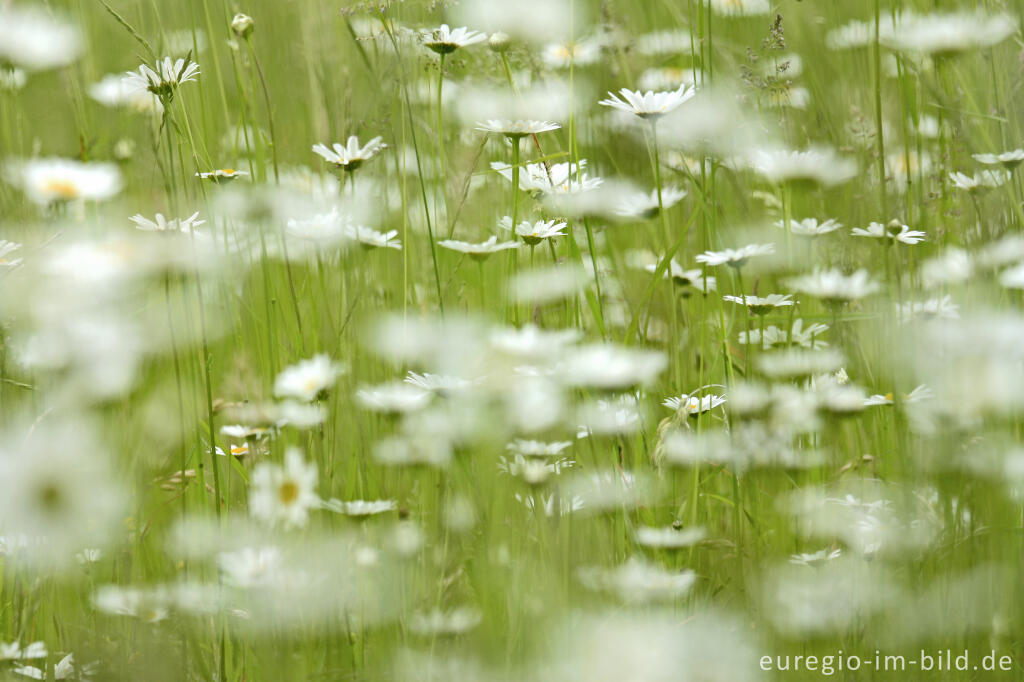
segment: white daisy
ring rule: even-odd
[[[519,177],[520,189],[530,192],[537,192],[545,194],[574,194],[595,189],[603,183],[603,179],[589,177],[585,171],[587,160],[581,159],[574,164],[559,163],[548,166],[542,163],[525,164],[521,169]],[[512,178],[512,168],[507,164],[499,162],[492,162],[490,167],[511,182]]]
[[[439,27],[434,29],[421,29],[420,34],[424,45],[439,54],[444,55],[449,54],[460,48],[486,41],[488,35],[475,31],[468,30],[465,26],[451,30],[447,24],[443,24]]]
[[[56,17],[51,8],[26,4],[16,5],[5,3],[0,6],[0,62],[8,62],[30,71],[50,69],[64,66],[74,61],[82,52],[84,45],[82,32],[78,26]]]
[[[676,204],[687,196],[686,192],[675,185],[662,188],[660,206],[657,188],[648,194],[639,192],[626,197],[620,201],[616,214],[626,218],[641,218],[648,219],[656,217],[659,213],[660,207],[667,209]]]
[[[1014,150],[1003,152],[996,154],[989,153],[975,154],[971,157],[980,163],[988,165],[1002,165],[1005,169],[1010,170],[1014,169],[1024,161],[1024,149],[1019,148]]]
[[[396,381],[390,383],[369,387],[360,388],[355,394],[356,400],[362,407],[373,411],[394,414],[416,411],[426,406],[433,397],[433,393],[416,386],[403,382]]]
[[[12,254],[21,248],[22,244],[0,239],[0,270],[14,268],[22,263],[22,259],[13,257]]]
[[[730,295],[723,296],[723,300],[746,306],[751,314],[758,315],[765,315],[778,307],[793,306],[794,302],[791,295],[771,294],[765,297],[753,295],[736,296]]]
[[[353,135],[348,138],[345,145],[334,142],[330,148],[322,144],[315,144],[311,150],[335,166],[349,171],[353,171],[387,147],[379,136],[372,139],[364,145],[360,146],[358,137]]]
[[[662,405],[672,410],[679,411],[689,416],[695,416],[709,411],[725,403],[726,397],[719,395],[709,395],[701,397],[690,395],[685,395],[666,398],[662,403]]]
[[[32,642],[23,648],[18,641],[7,643],[0,641],[0,661],[5,661],[44,658],[48,657],[48,652],[45,643],[41,641]]]
[[[821,323],[811,323],[805,330],[803,320],[798,318],[794,320],[789,332],[774,325],[769,325],[762,330],[758,329],[751,329],[749,333],[742,331],[738,335],[740,344],[754,344],[766,349],[776,346],[790,345],[811,349],[825,348],[829,344],[823,340],[822,335],[829,329],[828,325]]]
[[[702,268],[686,270],[675,259],[671,259],[669,267],[663,274],[664,279],[671,279],[674,284],[683,287],[691,287],[699,291],[715,291],[717,283],[714,276],[705,277]],[[649,263],[644,266],[644,270],[653,274],[659,266],[660,261],[656,263]]]
[[[94,100],[108,107],[126,107],[139,112],[145,112],[162,113],[163,107],[159,99],[147,90],[141,90],[134,86],[132,81],[123,74],[107,74],[104,78],[88,87],[88,93]]]
[[[857,172],[857,165],[854,161],[840,156],[831,148],[813,147],[805,151],[798,151],[783,149],[767,149],[755,150],[749,157],[747,162],[752,169],[773,183],[798,182],[810,182],[828,186],[839,184],[855,176]]]
[[[801,220],[790,220],[790,233],[794,235],[803,236],[814,237],[829,233],[839,229],[844,226],[832,218],[824,221],[820,222],[815,218],[806,218]],[[781,229],[785,229],[785,225],[784,221],[775,221],[775,226]]]
[[[155,220],[151,220],[138,213],[128,219],[135,224],[137,229],[149,232],[175,232],[190,233],[196,228],[204,224],[207,221],[198,219],[199,213],[198,211],[187,218],[167,220],[160,212],[155,215]]]
[[[712,10],[717,13],[726,16],[752,16],[768,14],[771,10],[771,5],[769,0],[709,0],[709,4]]]
[[[466,254],[477,260],[484,260],[493,254],[504,250],[515,249],[519,247],[519,243],[514,241],[502,242],[497,242],[497,236],[492,236],[487,240],[480,243],[473,243],[457,240],[442,240],[437,242],[438,246],[454,251]]]
[[[944,55],[995,45],[1018,31],[1016,18],[1004,13],[988,14],[982,11],[961,11],[950,13],[940,13],[924,15],[904,14],[889,35],[883,34],[879,39],[892,49],[916,53]]]
[[[559,222],[554,220],[546,221],[541,220],[533,223],[526,221],[521,222],[513,229],[511,217],[505,216],[499,222],[499,227],[506,230],[512,231],[528,245],[536,245],[545,239],[549,239],[559,236],[565,236],[566,222]]]
[[[853,228],[850,235],[879,239],[889,239],[910,245],[918,244],[924,240],[926,236],[924,232],[911,230],[909,226],[894,221],[887,226],[877,222],[871,222],[867,228]]]
[[[572,441],[545,442],[533,440],[517,440],[506,445],[506,449],[514,454],[522,455],[526,457],[556,457],[573,445]]]
[[[108,163],[86,163],[68,159],[54,158],[41,158],[24,161],[12,161],[7,164],[5,174],[8,181],[20,188],[32,202],[40,205],[79,200],[99,201],[109,199],[121,191],[123,184],[121,173],[116,165]]]
[[[280,398],[293,398],[301,401],[310,402],[315,400],[327,391],[335,382],[342,371],[342,367],[334,362],[325,354],[320,354],[308,360],[304,360],[282,371],[275,380],[274,395]]]
[[[200,66],[193,61],[180,58],[172,61],[171,57],[164,57],[163,61],[157,61],[153,68],[145,64],[141,65],[137,71],[126,73],[126,86],[136,91],[147,91],[158,97],[165,103],[170,101],[178,87],[183,83],[195,81],[200,72]]]
[[[997,187],[1006,183],[1011,177],[1009,171],[1001,170],[982,170],[970,176],[960,172],[950,172],[949,177],[954,186],[960,189],[972,192]]]
[[[229,182],[239,177],[250,175],[247,171],[238,170],[230,168],[222,168],[204,172],[196,172],[194,176],[203,179],[208,179],[218,184]]]
[[[869,274],[866,270],[858,270],[850,275],[845,274],[838,270],[816,270],[812,273],[789,280],[789,285],[796,290],[821,299],[826,302],[833,303],[843,303],[862,298],[877,292],[880,288],[877,282],[872,281]]]
[[[683,84],[673,91],[656,92],[650,91],[644,92],[628,90],[624,88],[619,91],[621,97],[609,92],[609,98],[599,101],[601,105],[608,106],[627,113],[631,113],[641,118],[655,120],[673,111],[690,99],[696,94],[696,90],[692,85]]]
[[[567,68],[571,65],[580,66],[587,66],[598,62],[601,55],[602,41],[595,37],[589,37],[570,43],[551,43],[545,46],[542,53],[542,59],[547,66],[554,69]]]
[[[318,475],[316,463],[306,463],[300,450],[293,447],[286,450],[284,466],[271,462],[264,462],[257,465],[252,472],[249,500],[250,515],[273,525],[280,523],[286,526],[304,526],[308,520],[309,510],[318,508],[321,503],[315,491]]]
[[[398,509],[398,504],[393,500],[374,500],[370,501],[364,500],[344,501],[333,498],[322,503],[323,508],[341,514],[353,517],[367,517],[381,514]]]
[[[695,257],[696,261],[711,266],[727,265],[736,268],[742,267],[752,257],[774,254],[774,244],[768,243],[766,244],[752,244],[736,249],[727,249],[719,252],[707,251]]]
[[[346,225],[345,229],[349,237],[367,248],[379,247],[400,250],[402,249],[401,241],[397,238],[398,234],[398,230],[393,230],[386,232],[381,232],[365,226],[357,225]]]
[[[478,123],[476,129],[484,132],[501,134],[511,139],[515,140],[529,135],[533,135],[556,130],[561,128],[560,124],[548,121],[536,120],[524,120],[490,119],[483,122]]]

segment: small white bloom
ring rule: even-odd
[[[751,314],[758,315],[764,315],[776,308],[780,307],[793,306],[794,302],[791,295],[770,294],[769,296],[763,297],[753,295],[735,296],[729,295],[723,296],[723,300],[736,303],[747,307]]]
[[[311,359],[302,361],[282,371],[276,379],[274,389],[275,396],[292,398],[309,403],[328,390],[334,383],[342,371],[342,367],[334,362],[325,354],[320,354]]]
[[[1001,165],[1008,170],[1012,170],[1024,162],[1024,149],[1019,148],[1014,150],[1003,152],[996,154],[989,153],[975,154],[971,156],[980,163],[988,165]]]
[[[829,233],[839,229],[844,226],[842,224],[833,219],[828,219],[819,223],[818,219],[814,218],[807,218],[802,220],[791,220],[790,225],[790,233],[794,235],[814,237]],[[775,226],[781,229],[785,229],[785,225],[784,221],[776,221]]]
[[[742,267],[752,257],[774,254],[774,244],[768,243],[766,244],[752,244],[736,249],[727,249],[719,252],[707,251],[695,257],[696,261],[711,266],[727,265],[736,268]]]
[[[479,43],[487,40],[487,35],[476,31],[469,30],[465,27],[450,29],[447,24],[443,24],[439,27],[431,30],[421,29],[420,34],[424,45],[439,54],[444,55],[449,54],[460,48]]]
[[[491,236],[487,241],[479,243],[471,243],[463,241],[447,239],[443,240],[437,242],[438,246],[451,250],[466,254],[477,260],[484,260],[493,254],[504,250],[515,249],[519,247],[519,243],[514,241],[504,242],[497,242],[497,236]]]
[[[662,405],[672,410],[679,411],[689,416],[696,416],[709,411],[725,403],[727,399],[723,396],[717,395],[707,395],[700,397],[691,394],[666,398],[662,403]]]
[[[317,144],[312,147],[312,151],[337,167],[342,168],[348,171],[353,171],[387,147],[379,136],[372,139],[364,145],[360,146],[357,136],[352,135],[348,138],[345,145],[334,142],[330,148],[322,144]]]
[[[139,91],[147,91],[157,96],[163,101],[170,101],[178,87],[183,83],[195,81],[200,72],[200,66],[193,61],[180,58],[172,61],[171,57],[164,57],[162,61],[157,61],[153,68],[145,64],[141,65],[136,72],[127,72],[126,77],[126,86],[131,89]]]
[[[139,230],[150,232],[175,232],[190,233],[196,228],[204,224],[207,221],[198,219],[199,213],[198,211],[187,218],[167,220],[160,212],[155,215],[155,220],[151,220],[138,213],[128,219],[134,223]]]
[[[222,168],[204,172],[196,172],[194,176],[203,179],[208,179],[218,184],[226,183],[243,176],[248,176],[250,172],[228,168]]]
[[[872,281],[869,274],[866,270],[859,270],[849,275],[845,275],[840,270],[816,270],[811,274],[794,278],[789,281],[789,285],[796,290],[832,303],[841,303],[863,298],[878,291],[880,287],[877,282]]]
[[[867,228],[852,228],[851,236],[856,236],[879,239],[888,239],[910,245],[915,245],[925,240],[925,232],[913,230],[907,225],[894,221],[887,226],[877,222],[871,222]]]
[[[286,452],[284,466],[271,462],[260,463],[253,469],[249,502],[250,514],[254,517],[272,524],[282,523],[286,526],[304,526],[308,519],[309,510],[320,506],[320,500],[315,491],[318,475],[316,464],[305,462],[301,450],[290,447]]]
[[[478,123],[476,129],[484,132],[501,134],[513,140],[530,135],[535,135],[545,132],[553,131],[561,128],[560,124],[549,121],[535,120],[522,120],[490,119],[483,122]]]
[[[97,201],[109,199],[121,191],[123,184],[120,171],[115,164],[95,162],[86,163],[68,159],[54,158],[42,158],[23,161],[10,161],[5,168],[7,180],[21,189],[32,202],[43,206],[55,203],[78,200]]]
[[[657,216],[661,208],[667,209],[681,201],[687,195],[685,191],[675,186],[669,186],[662,189],[660,202],[657,188],[648,194],[640,192],[624,198],[619,202],[619,206],[616,210],[617,215],[627,218],[640,218],[649,219]]]
[[[547,221],[540,220],[533,223],[526,221],[521,222],[513,228],[511,216],[504,216],[499,223],[499,227],[505,230],[513,231],[518,236],[528,245],[536,245],[545,239],[549,239],[558,236],[564,236],[567,223],[553,220]]]
[[[631,113],[641,118],[655,120],[675,110],[695,95],[697,90],[692,86],[687,84],[683,84],[673,91],[657,92],[649,91],[645,92],[633,91],[624,88],[619,91],[620,97],[610,92],[608,98],[598,103],[627,113]]]

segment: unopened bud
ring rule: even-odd
[[[249,37],[254,28],[254,20],[249,16],[242,13],[238,13],[234,17],[230,25],[231,29],[237,37],[244,39]]]
[[[491,34],[488,42],[489,48],[496,53],[503,53],[507,51],[511,45],[509,35],[501,31]]]

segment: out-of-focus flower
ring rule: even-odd
[[[0,7],[0,62],[8,62],[30,71],[42,70],[61,67],[71,63],[81,54],[84,44],[82,33],[79,27],[55,16],[41,7],[6,4]]]
[[[193,232],[195,228],[205,224],[205,220],[198,219],[199,212],[197,211],[187,218],[175,219],[168,220],[161,213],[157,213],[154,221],[147,218],[138,213],[128,219],[135,224],[136,228],[142,231],[153,232],[180,232],[188,234]]]
[[[897,50],[921,54],[948,55],[994,45],[1012,35],[1017,29],[1017,20],[1007,13],[989,14],[979,10],[927,15],[905,14],[889,34],[881,34],[880,39],[886,46]]]
[[[513,227],[511,217],[504,216],[499,223],[499,227],[506,230],[512,231],[527,244],[532,246],[538,244],[545,239],[549,239],[559,236],[564,236],[567,223],[553,220],[547,221],[542,220],[534,222],[524,221]]]
[[[983,170],[969,176],[961,172],[953,172],[949,174],[950,180],[955,187],[970,192],[975,192],[1000,186],[1006,183],[1011,177],[1009,171],[1001,170]]]
[[[675,186],[662,187],[660,200],[657,188],[648,194],[641,192],[625,197],[620,203],[616,212],[619,216],[627,218],[640,218],[649,219],[657,216],[661,208],[667,209],[681,201],[687,195],[685,191]]]
[[[128,77],[123,74],[108,74],[98,82],[90,85],[87,90],[91,98],[108,107],[127,107],[136,111],[145,112],[162,113],[163,107],[158,97],[147,90],[139,90]]]
[[[490,119],[477,125],[476,129],[484,132],[500,134],[514,140],[527,136],[535,135],[559,129],[561,125],[550,121],[534,120],[506,120]]]
[[[713,11],[719,14],[730,17],[743,16],[754,16],[768,14],[771,10],[771,6],[769,0],[710,0],[709,5]]]
[[[775,253],[774,244],[769,243],[765,244],[752,244],[736,249],[726,249],[722,251],[707,251],[695,257],[696,261],[710,266],[727,265],[734,268],[741,268],[751,257],[769,255]]]
[[[820,299],[828,303],[844,303],[854,300],[860,299],[879,291],[880,287],[878,283],[871,280],[869,273],[865,270],[858,270],[850,275],[834,270],[816,270],[810,274],[797,277],[789,280],[789,285],[796,290]]]
[[[831,148],[813,147],[804,151],[770,148],[756,150],[749,154],[747,163],[756,172],[772,183],[807,182],[828,186],[836,185],[851,179],[857,173],[857,166],[854,161],[840,156]]]
[[[120,171],[115,164],[98,162],[86,163],[68,159],[54,158],[42,158],[29,160],[8,162],[5,175],[8,181],[20,188],[31,201],[42,206],[75,200],[98,201],[109,199],[121,191],[123,183]]]
[[[765,315],[776,308],[782,307],[793,306],[794,302],[791,295],[770,294],[764,297],[752,295],[736,296],[729,295],[723,296],[723,300],[746,306],[751,314],[760,316]]]
[[[239,177],[250,175],[247,171],[238,170],[230,168],[223,168],[210,171],[196,172],[194,176],[203,179],[208,179],[218,184],[229,182]]]
[[[1018,148],[1014,150],[1002,152],[997,154],[989,153],[973,154],[972,157],[980,163],[988,165],[1000,165],[1008,170],[1012,170],[1019,166],[1024,160],[1024,149]]]
[[[484,260],[495,253],[506,250],[518,248],[520,246],[516,241],[502,242],[497,242],[497,236],[492,235],[488,240],[480,243],[471,243],[463,241],[447,239],[438,241],[437,244],[443,248],[466,254],[477,260]]]
[[[343,370],[342,366],[334,362],[325,354],[320,354],[308,360],[304,360],[282,371],[275,380],[274,392],[277,397],[292,398],[302,401],[311,402],[326,393],[335,382]]]
[[[284,466],[271,462],[262,462],[255,467],[252,474],[249,501],[250,514],[254,517],[272,524],[280,523],[286,526],[303,526],[307,523],[309,511],[319,507],[321,502],[315,491],[319,472],[315,463],[305,461],[301,451],[295,447],[286,450]]]

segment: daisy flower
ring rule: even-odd
[[[698,527],[684,528],[679,521],[670,526],[663,527],[637,526],[634,532],[634,540],[641,546],[660,549],[676,549],[692,546],[706,538],[707,532],[704,528]]]
[[[0,661],[6,661],[30,659],[47,658],[48,654],[45,643],[41,641],[32,642],[23,648],[18,641],[7,643],[0,641]]]
[[[360,225],[346,225],[346,231],[350,238],[358,242],[366,248],[380,247],[398,250],[402,250],[402,245],[399,239],[397,230],[392,230],[385,233]]]
[[[960,172],[953,172],[948,175],[953,185],[958,188],[970,192],[976,192],[985,189],[997,187],[1006,183],[1010,177],[1009,171],[1001,170],[982,170],[970,176]]]
[[[560,129],[561,125],[550,121],[532,120],[491,119],[478,123],[476,130],[491,133],[501,134],[514,140],[527,136]]]
[[[897,50],[921,54],[948,55],[994,45],[1014,34],[1018,28],[1016,18],[1004,13],[988,14],[982,11],[962,11],[950,13],[919,15],[909,14],[903,15],[890,34],[881,36],[880,40],[887,46]]]
[[[199,65],[189,59],[180,58],[172,61],[171,57],[164,57],[163,61],[157,61],[153,68],[145,64],[141,65],[136,72],[127,72],[126,77],[126,87],[138,91],[147,91],[160,98],[165,105],[172,99],[177,88],[183,83],[195,81],[200,72]]]
[[[723,296],[723,300],[736,303],[747,307],[750,313],[759,316],[764,315],[776,308],[795,305],[791,295],[771,294],[765,297],[753,295],[737,296],[728,295]]]
[[[959,305],[954,302],[951,295],[946,294],[940,298],[936,297],[922,301],[914,301],[906,303],[897,303],[896,308],[900,321],[906,321],[912,319],[960,319]]]
[[[660,203],[657,188],[648,194],[640,192],[622,199],[616,211],[617,215],[627,218],[638,218],[649,219],[657,216],[661,207],[667,209],[676,204],[687,196],[686,192],[676,186],[669,186],[662,189]]]
[[[29,71],[45,70],[64,66],[73,62],[82,52],[84,45],[83,35],[79,27],[64,20],[55,18],[53,12],[40,6],[16,5],[5,3],[0,6],[0,62],[8,62]]]
[[[208,179],[218,184],[227,183],[241,176],[248,176],[249,172],[228,168],[224,168],[205,172],[196,172],[194,176],[203,179]]]
[[[280,398],[292,398],[306,402],[311,402],[324,394],[335,382],[342,371],[341,366],[335,363],[325,354],[320,354],[308,360],[304,360],[282,371],[275,380],[274,395]]]
[[[502,229],[512,231],[528,245],[536,245],[545,239],[549,239],[558,236],[565,236],[566,222],[558,222],[554,220],[546,221],[541,220],[534,223],[527,221],[521,222],[513,228],[511,216],[504,216],[498,224]]]
[[[89,85],[88,90],[89,96],[98,102],[109,107],[127,107],[136,111],[162,113],[163,107],[159,99],[147,90],[141,90],[133,86],[132,81],[126,76],[122,74],[109,74],[96,83]]]
[[[387,147],[379,136],[372,139],[364,145],[360,147],[358,137],[353,135],[348,138],[346,144],[333,143],[331,148],[319,143],[312,147],[312,151],[337,167],[352,171]]]
[[[249,505],[250,515],[273,525],[280,523],[288,527],[301,527],[307,523],[309,510],[317,508],[322,504],[315,491],[318,475],[316,464],[312,462],[307,463],[298,448],[291,447],[286,451],[284,466],[271,462],[264,462],[257,465],[252,472]]]
[[[781,149],[765,149],[753,151],[747,162],[753,170],[772,183],[799,182],[810,182],[828,186],[839,184],[852,178],[857,172],[857,166],[854,161],[840,156],[831,148],[813,147],[804,151]]]
[[[672,258],[668,270],[662,275],[666,279],[671,279],[674,284],[685,287],[692,287],[700,291],[715,291],[717,282],[714,276],[704,277],[704,271],[700,269],[685,270],[676,260]],[[649,263],[644,266],[644,270],[653,274],[658,269],[658,263]]]
[[[359,388],[355,395],[356,400],[363,408],[378,412],[392,414],[397,414],[415,411],[424,408],[435,395],[431,392],[404,382],[395,381],[390,383],[376,386]]]
[[[717,13],[726,16],[752,16],[768,14],[771,10],[771,6],[769,0],[710,0],[709,4],[712,10]]]
[[[398,504],[393,500],[374,500],[370,501],[364,500],[344,501],[332,498],[322,504],[323,508],[344,515],[354,517],[367,517],[384,513],[398,509]]]
[[[751,244],[738,249],[728,249],[718,252],[708,251],[696,257],[696,261],[711,266],[727,265],[736,268],[742,267],[751,257],[774,254],[774,244],[768,243],[766,244]]]
[[[1019,148],[1017,149],[996,154],[989,153],[975,154],[971,157],[980,163],[987,165],[1001,165],[1008,170],[1013,170],[1024,161],[1024,149]]]
[[[116,165],[108,163],[86,163],[68,159],[54,158],[41,158],[24,161],[15,161],[7,163],[6,174],[8,181],[20,188],[32,202],[44,206],[56,203],[77,200],[90,200],[97,201],[109,199],[121,191],[123,185],[121,173]]]
[[[893,221],[887,226],[877,222],[871,222],[867,228],[853,228],[850,235],[879,239],[889,239],[910,245],[918,244],[926,238],[925,232],[912,230],[906,225]]]
[[[519,244],[515,241],[501,242],[497,242],[497,236],[491,236],[487,241],[479,243],[473,243],[457,240],[442,240],[437,242],[440,247],[466,254],[477,260],[481,261],[486,259],[491,255],[500,251],[519,248]]]
[[[149,232],[177,232],[190,233],[195,228],[205,224],[206,220],[198,220],[199,212],[197,211],[187,218],[167,220],[160,212],[155,215],[155,220],[151,220],[138,213],[128,219],[134,223],[137,229]]]
[[[528,163],[522,167],[519,177],[520,189],[529,192],[562,195],[576,194],[594,189],[603,183],[603,179],[598,177],[590,178],[585,171],[587,160],[581,159],[574,164],[559,163],[548,166],[542,163]],[[499,162],[491,162],[491,168],[509,181],[512,181],[512,168],[507,164]]]
[[[655,120],[673,111],[690,99],[696,94],[696,90],[692,85],[682,84],[675,91],[652,92],[633,91],[623,88],[618,92],[621,97],[609,92],[609,98],[600,101],[599,104],[611,107],[620,111],[633,114],[641,118]]]
[[[506,445],[506,449],[513,454],[521,455],[525,457],[556,457],[573,445],[572,441],[545,442],[533,440],[516,440]]]
[[[723,396],[710,394],[702,397],[691,395],[685,395],[667,398],[662,403],[663,406],[676,411],[680,411],[689,416],[697,416],[702,413],[707,412],[725,403],[727,399]]]
[[[806,218],[802,220],[790,220],[790,233],[794,235],[814,237],[829,233],[839,229],[844,226],[832,218],[824,221],[820,222],[815,218]],[[785,225],[784,221],[776,221],[775,226],[781,229],[785,229]]]
[[[870,279],[869,273],[865,270],[858,270],[850,275],[845,275],[840,270],[816,270],[810,274],[794,278],[789,281],[789,285],[796,290],[821,299],[828,303],[843,303],[863,298],[876,292],[880,289],[878,284]]]
[[[420,32],[424,45],[436,53],[442,55],[447,55],[460,48],[479,43],[487,40],[487,35],[476,31],[471,31],[464,27],[450,29],[447,24],[443,24],[439,27],[431,30],[423,28]]]
[[[570,43],[551,43],[545,46],[542,55],[542,59],[547,66],[554,69],[567,68],[571,65],[582,66],[594,64],[601,58],[601,42],[598,38],[590,37]]]
[[[0,269],[5,269],[13,268],[21,264],[22,259],[13,257],[12,254],[21,248],[22,244],[0,239]]]
[[[789,345],[812,349],[825,348],[828,344],[820,337],[830,328],[824,323],[813,323],[804,328],[802,319],[794,320],[789,332],[774,325],[769,325],[762,330],[753,328],[749,333],[742,331],[737,335],[741,344],[753,344],[765,349],[782,345]]]

